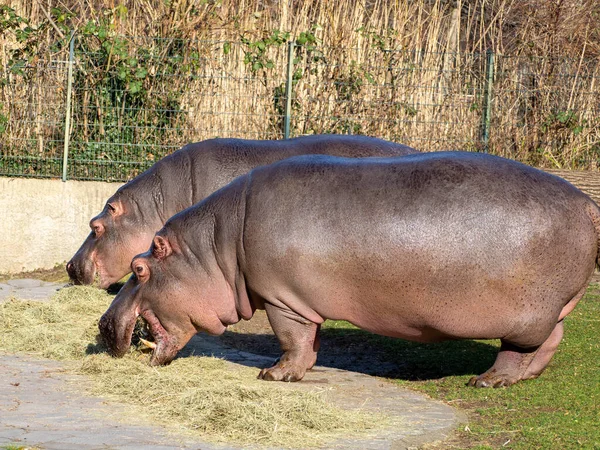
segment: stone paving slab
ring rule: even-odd
[[[467,423],[466,416],[454,408],[413,391],[401,388],[385,379],[334,368],[315,366],[312,370],[308,371],[301,382],[280,384],[291,389],[325,389],[325,399],[343,408],[355,408],[360,407],[364,410],[383,412],[391,417],[395,423],[389,429],[381,431],[378,436],[357,440],[340,440],[329,445],[327,449],[353,449],[392,450],[415,449],[426,443],[442,440],[450,435],[460,423]],[[242,351],[222,345],[217,337],[200,334],[195,336],[180,353],[182,358],[190,354],[201,356],[215,356],[237,364],[259,368],[268,367],[275,361],[271,358]]]
[[[5,283],[0,283],[0,303],[14,297],[25,300],[44,300],[49,298],[61,288],[66,285],[63,283],[54,283],[31,279],[20,279],[16,280],[10,280]]]
[[[32,288],[41,287],[43,283],[41,280],[31,279],[16,279],[14,280],[10,280],[5,283],[14,288],[19,289],[25,289]]]
[[[0,284],[0,302],[7,299],[11,294],[14,290],[14,287],[7,284],[1,283]]]
[[[73,376],[62,373],[60,364],[52,361],[34,359],[26,356],[2,355],[0,361],[0,445],[17,444],[27,446],[35,446],[45,450],[90,449],[129,449],[170,450],[184,448],[225,450],[231,447],[221,447],[170,436],[159,427],[137,426],[123,423],[113,418],[119,417],[119,406],[104,404],[101,399],[82,395],[73,388],[72,383],[87,383],[84,377]]]
[[[248,446],[232,447],[215,445],[171,434],[159,426],[131,425],[117,420],[122,406],[104,403],[101,399],[85,396],[73,384],[89,383],[85,377],[65,374],[57,362],[36,359],[26,356],[0,355],[0,446],[12,444],[37,447],[46,450],[140,449],[159,450],[188,449],[217,450],[237,450]],[[382,379],[358,373],[317,366],[306,374],[302,382],[278,384],[289,388],[325,391],[326,399],[344,408],[358,408],[382,412],[392,417],[393,425],[376,436],[359,440],[341,439],[328,445],[327,449],[353,449],[392,450],[415,449],[426,443],[444,439],[461,423],[467,420],[458,410],[420,394],[397,386]],[[194,337],[181,353],[181,358],[191,354],[221,357],[231,363],[260,368],[272,365],[273,359],[227,347],[218,338],[201,334]],[[8,282],[12,295],[18,298],[31,290],[45,288],[48,297],[62,286],[54,283]]]

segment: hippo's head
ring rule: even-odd
[[[182,252],[174,240],[169,241],[166,236],[157,235],[149,251],[134,258],[131,264],[132,275],[117,295],[109,308],[98,323],[102,338],[113,356],[121,357],[126,353],[131,343],[132,334],[138,316],[142,316],[146,321],[155,342],[150,344],[154,350],[149,364],[157,365],[167,364],[173,360],[180,349],[200,330],[213,334],[223,334],[228,323],[236,323],[239,319],[237,315],[223,312],[227,309],[220,292],[215,287],[215,276],[207,274],[203,268],[192,269],[199,262],[188,252]]]
[[[91,232],[82,245],[67,265],[67,271],[71,280],[76,284],[92,284],[97,276],[99,287],[104,289],[123,278],[129,271],[129,265],[133,257],[147,249],[157,228],[162,224],[155,225],[147,218],[142,217],[137,205],[121,193],[117,191],[107,202],[102,212],[90,221]]]

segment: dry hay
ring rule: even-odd
[[[113,297],[95,288],[77,286],[62,289],[48,302],[12,300],[0,305],[0,349],[9,352],[24,352],[66,362],[67,370],[88,376],[91,381],[90,393],[126,404],[130,414],[138,420],[142,418],[209,441],[299,447],[316,446],[334,438],[364,435],[382,428],[387,422],[384,416],[370,412],[343,410],[327,403],[319,392],[283,388],[277,384],[256,380],[256,369],[236,366],[219,359],[206,357],[189,357],[177,359],[167,367],[153,368],[148,365],[148,355],[134,348],[122,359],[111,358],[97,341],[97,327],[98,319],[111,302]]]

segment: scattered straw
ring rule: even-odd
[[[71,371],[88,376],[92,382],[90,392],[128,405],[132,415],[176,429],[180,432],[193,433],[198,437],[216,442],[225,442],[301,447],[316,446],[336,437],[358,436],[380,428],[386,423],[383,416],[367,412],[343,410],[329,405],[318,392],[282,388],[280,384],[256,380],[256,369],[236,366],[215,358],[191,357],[177,359],[167,367],[153,368],[148,365],[148,356],[135,349],[121,359],[110,358],[96,341],[98,320],[113,297],[92,287],[70,287],[60,291],[48,302],[12,300],[0,305],[0,349],[11,352],[24,352],[73,363]]]

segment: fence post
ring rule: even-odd
[[[289,139],[290,135],[291,106],[292,96],[293,67],[295,41],[288,41],[288,64],[287,68],[286,89],[286,102],[284,116],[284,139]]]
[[[63,183],[67,180],[67,169],[69,146],[70,136],[71,102],[72,88],[73,74],[74,52],[75,31],[73,31],[70,38],[69,53],[67,88],[67,94],[65,120],[64,141],[63,157],[62,176]]]
[[[494,53],[488,49],[487,54],[486,75],[485,102],[483,122],[483,136],[484,152],[488,153],[489,136],[492,106],[492,96],[494,72]]]

